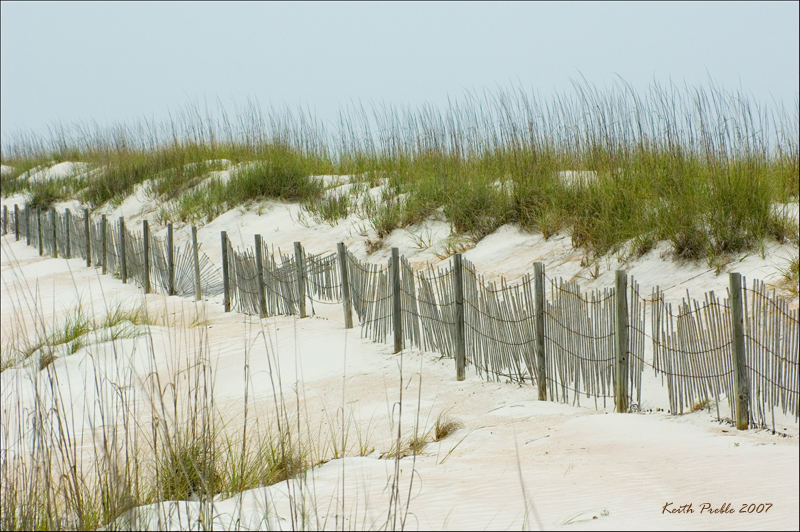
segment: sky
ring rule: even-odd
[[[133,122],[145,117],[158,120],[189,104],[236,106],[255,98],[262,106],[305,105],[323,120],[333,120],[341,107],[352,102],[382,102],[400,105],[441,104],[468,91],[517,85],[547,94],[569,89],[571,81],[583,77],[602,88],[620,76],[639,90],[654,80],[700,85],[710,80],[726,89],[743,90],[759,100],[783,102],[792,110],[798,93],[799,2],[439,2],[287,2],[1,2],[0,7],[0,134],[3,144],[17,132],[44,132],[52,124]]]

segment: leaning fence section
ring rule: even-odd
[[[342,287],[337,255],[333,253],[314,254],[306,253],[305,258],[306,289],[309,300],[313,303],[326,304],[340,303],[342,299]]]
[[[144,287],[146,283],[145,277],[148,276],[144,254],[145,253],[143,236],[140,232],[130,231],[126,231],[125,242],[126,263],[128,277],[140,287]]]
[[[750,425],[776,429],[775,411],[800,419],[798,373],[800,361],[798,338],[800,323],[797,309],[790,309],[786,301],[767,289],[763,282],[754,281],[751,288],[743,287],[743,325],[744,367],[738,369],[735,359],[732,302],[730,297],[720,299],[712,292],[706,293],[703,301],[692,299],[687,295],[676,308],[664,302],[663,293],[656,289],[653,294],[652,317],[654,369],[666,384],[671,413],[678,414],[703,408],[713,408],[718,419],[736,418],[736,395],[743,395]],[[737,370],[743,374],[744,388],[737,390]]]
[[[613,399],[614,345],[613,317],[614,301],[613,289],[594,290],[582,295],[578,285],[560,280],[550,280],[550,296],[546,304],[545,331],[546,350],[548,354],[547,365],[548,390],[551,400],[569,402],[570,397],[579,405],[582,392],[601,400],[605,407],[606,399]]]
[[[407,300],[416,302],[418,320],[420,324],[420,347],[425,350],[439,353],[450,358],[454,358],[456,353],[455,327],[456,323],[455,301],[452,288],[454,275],[452,267],[436,268],[430,268],[417,272],[416,293],[407,295]],[[411,304],[407,303],[408,307],[413,308]]]
[[[373,264],[360,261],[353,254],[348,251],[346,257],[353,308],[361,325],[361,336],[377,342],[385,342],[387,338],[392,332],[392,305],[389,281],[390,275],[389,264]]]
[[[467,261],[463,261],[464,309],[466,359],[478,372],[488,378],[505,379],[520,383],[527,381],[533,383],[535,379],[534,362],[535,358],[534,315],[531,277],[527,274],[520,282],[512,284],[489,282],[476,273],[474,266]]]
[[[718,418],[723,418],[723,413],[719,407],[721,398],[730,398],[734,396],[733,385],[734,370],[731,354],[731,318],[727,299],[720,300],[710,291],[702,302],[685,297],[677,307],[664,302],[663,294],[657,287],[653,293],[652,329],[653,333],[654,371],[660,375],[667,388],[670,413],[679,414],[713,404]],[[732,402],[729,416],[734,417]]]
[[[461,254],[441,266],[416,269],[394,249],[391,260],[378,264],[361,261],[340,243],[337,253],[308,254],[297,241],[293,254],[263,245],[262,237],[256,234],[253,247],[234,248],[223,231],[222,268],[199,251],[194,228],[191,244],[174,245],[171,223],[165,239],[153,237],[145,220],[140,228],[81,212],[16,208],[3,210],[3,231],[51,256],[83,258],[89,265],[150,290],[177,295],[213,296],[224,293],[225,308],[256,315],[304,315],[316,313],[316,305],[343,304],[347,328],[354,312],[363,338],[378,342],[394,342],[395,352],[408,347],[438,353],[455,361],[457,378],[462,379],[467,364],[483,378],[538,386],[539,398],[599,408],[614,404],[619,412],[642,404],[642,373],[650,367],[666,386],[670,413],[679,414],[701,408],[714,408],[718,417],[775,429],[777,411],[800,420],[800,387],[798,383],[800,321],[797,310],[757,280],[749,287],[733,283],[725,299],[708,292],[701,301],[686,296],[678,305],[666,304],[663,292],[656,288],[647,300],[641,296],[637,282],[618,271],[616,286],[583,291],[576,282],[546,277],[541,263],[516,282],[486,280]],[[645,354],[649,336],[653,357]]]
[[[229,262],[229,282],[232,306],[237,311],[250,314],[255,314],[259,312],[258,305],[257,273],[255,263],[255,254],[249,250],[234,250],[231,245],[227,254]]]
[[[775,410],[793,415],[795,419],[800,419],[798,376],[798,365],[800,365],[800,344],[798,339],[800,328],[800,316],[797,309],[790,309],[786,301],[776,296],[774,288],[770,294],[764,282],[754,280],[751,288],[744,288],[745,295],[743,299],[745,307],[744,331],[746,368],[749,376],[750,408],[751,421],[761,426],[770,426],[775,430]]]

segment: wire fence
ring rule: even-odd
[[[670,412],[677,414],[713,406],[719,419],[734,416],[736,394],[747,393],[749,425],[776,428],[776,410],[800,420],[798,374],[800,325],[799,312],[757,280],[743,290],[743,330],[745,391],[738,389],[730,297],[720,299],[711,291],[698,301],[687,296],[676,306],[665,303],[664,292],[656,287],[648,300],[640,295],[639,285],[631,278],[623,285],[585,291],[575,282],[528,274],[513,283],[488,281],[464,258],[439,267],[415,270],[405,258],[380,264],[361,261],[350,252],[309,254],[297,243],[294,255],[267,248],[235,248],[223,237],[228,275],[226,296],[238,312],[266,315],[298,315],[310,301],[313,316],[316,304],[344,304],[346,312],[355,311],[363,338],[386,343],[399,327],[401,347],[416,348],[458,360],[462,349],[464,362],[484,378],[542,385],[548,399],[579,405],[588,402],[604,408],[622,393],[629,408],[642,403],[642,376],[646,366],[666,384]],[[4,229],[49,255],[80,257],[118,277],[125,266],[127,279],[159,291],[179,295],[194,295],[198,277],[203,297],[218,295],[226,290],[222,272],[203,252],[195,255],[192,243],[170,248],[167,241],[149,235],[145,246],[144,230],[121,229],[122,225],[68,213],[45,213],[25,207],[4,218]],[[619,301],[618,287],[624,286],[624,297]]]

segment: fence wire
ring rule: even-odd
[[[617,327],[615,309],[618,297],[613,287],[582,292],[577,283],[545,277],[544,336],[545,372],[537,375],[535,283],[530,273],[513,283],[487,281],[462,257],[462,300],[458,301],[454,263],[417,270],[401,257],[398,288],[403,346],[456,357],[458,312],[462,310],[466,361],[484,378],[534,383],[545,378],[549,400],[577,403],[593,398],[596,408],[613,397]],[[714,405],[718,419],[729,413],[733,418],[734,370],[730,302],[708,292],[701,301],[685,296],[677,306],[665,303],[664,291],[656,287],[649,299],[642,298],[637,282],[631,279],[626,296],[628,308],[628,386],[630,402],[641,404],[641,377],[646,365],[666,384],[670,412],[677,414]],[[761,281],[743,288],[745,358],[752,425],[776,427],[775,410],[800,418],[800,387],[798,383],[800,315]],[[263,301],[267,315],[298,315],[301,302],[320,303],[341,303],[343,282],[337,253],[302,254],[304,269],[299,272],[295,256],[262,246],[260,273],[254,249],[235,249],[227,242],[230,300],[236,311],[259,315]],[[94,267],[105,266],[110,275],[120,275],[124,252],[128,279],[144,287],[147,276],[142,231],[127,229],[122,247],[118,224],[106,223],[104,233],[101,219],[87,219],[84,213],[41,212],[25,206],[3,220],[5,234],[19,232],[19,238],[51,255],[89,258]],[[383,343],[393,334],[393,263],[374,264],[361,261],[347,250],[344,257],[352,305],[364,338]],[[174,247],[174,290],[177,295],[194,295],[196,282],[193,246],[185,244]],[[149,244],[150,284],[153,290],[167,292],[170,284],[166,242],[151,236]],[[216,296],[224,291],[221,270],[203,253],[198,254],[201,290],[204,296]],[[653,350],[652,364],[645,360],[645,344],[649,339]],[[646,333],[646,310],[650,309],[650,333]],[[719,406],[727,401],[729,407],[724,413]]]

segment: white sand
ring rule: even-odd
[[[27,178],[28,182],[34,183],[85,175],[89,168],[88,163],[80,162],[73,162],[65,161],[49,167],[38,167],[29,171],[24,174]]]
[[[412,529],[676,529],[795,529],[800,527],[797,424],[781,426],[788,438],[760,430],[737,431],[703,411],[676,417],[660,412],[622,414],[535,400],[535,390],[528,386],[485,382],[468,369],[467,381],[456,382],[453,362],[429,353],[392,354],[390,346],[361,340],[357,329],[344,331],[339,305],[321,305],[315,318],[280,317],[263,320],[268,340],[259,335],[258,319],[225,312],[213,301],[198,306],[186,299],[150,294],[145,301],[153,311],[178,321],[174,327],[153,326],[152,343],[158,358],[155,371],[165,379],[184,356],[195,335],[204,332],[215,375],[216,404],[234,427],[243,405],[242,370],[247,359],[251,370],[250,397],[258,407],[250,415],[269,419],[272,401],[271,376],[280,377],[291,402],[296,390],[305,406],[303,417],[322,442],[329,441],[329,422],[341,408],[353,419],[349,437],[355,441],[357,425],[375,452],[327,462],[310,472],[302,485],[309,510],[307,528],[379,528],[386,523],[394,461],[378,458],[391,447],[400,392],[400,361],[403,365],[402,435],[412,435],[418,412],[421,432],[428,430],[443,411],[462,422],[464,427],[440,442],[428,443],[420,456],[400,460],[401,519],[410,493],[406,527]],[[17,300],[32,289],[45,324],[79,303],[97,315],[118,302],[132,304],[142,299],[140,289],[85,268],[84,261],[44,258],[11,236],[2,238],[2,343],[15,331]],[[66,410],[75,416],[74,433],[80,442],[97,420],[98,398],[92,385],[96,370],[110,382],[136,388],[153,369],[144,338],[92,345],[53,363]],[[343,227],[305,227],[290,220],[291,206],[275,203],[264,215],[226,213],[203,231],[210,244],[218,244],[218,231],[223,228],[247,242],[256,229],[269,236],[270,223],[279,226],[273,234],[283,244],[303,235],[309,249],[329,249],[344,233]],[[291,528],[288,487],[297,501],[298,481],[253,490],[214,502],[215,528],[264,528],[264,509],[269,508],[269,525]],[[562,238],[539,242],[511,228],[503,228],[467,253],[482,268],[522,269],[527,258],[548,257],[548,270],[573,265]],[[196,523],[199,502],[183,501],[137,509],[152,530],[170,513],[169,527],[182,530]],[[0,373],[3,406],[33,404],[33,382],[45,377],[25,367]],[[650,271],[665,285],[685,280],[687,269],[658,260],[656,251],[637,264],[642,278]],[[772,503],[767,514],[699,514],[704,502],[716,509],[728,502],[737,513],[744,504]],[[674,507],[691,503],[694,514],[664,514],[662,508],[671,501]],[[653,391],[644,408],[664,408],[667,402]],[[205,313],[206,326],[188,327],[197,313]],[[739,262],[753,272],[761,262]],[[148,513],[159,509],[162,520]]]
[[[461,420],[464,427],[441,442],[428,443],[419,457],[401,459],[401,510],[410,496],[406,527],[416,529],[502,529],[523,527],[553,529],[800,529],[797,423],[781,417],[783,437],[759,430],[737,431],[703,411],[676,417],[657,410],[667,408],[664,384],[645,371],[641,414],[622,414],[535,400],[535,390],[506,383],[486,383],[469,369],[466,382],[455,381],[453,363],[431,353],[404,352],[402,435],[411,436],[419,412],[422,433],[431,428],[440,412]],[[104,316],[108,306],[144,303],[173,326],[153,325],[150,336],[107,342],[100,336],[72,355],[60,357],[51,365],[59,375],[63,406],[76,420],[70,430],[79,442],[88,439],[107,391],[93,392],[95,374],[126,389],[143,390],[144,377],[154,372],[167,381],[203,332],[214,371],[217,406],[226,413],[234,430],[243,410],[243,366],[250,364],[249,396],[263,419],[271,418],[273,389],[269,378],[280,378],[291,402],[297,393],[304,408],[304,421],[324,443],[339,411],[351,416],[350,442],[361,432],[375,451],[361,458],[351,444],[348,458],[329,461],[312,471],[302,486],[312,511],[308,528],[376,528],[385,526],[394,461],[378,458],[390,448],[397,428],[401,358],[387,345],[360,340],[358,329],[344,331],[340,305],[316,305],[317,316],[301,320],[289,316],[264,320],[221,311],[219,297],[199,305],[183,298],[152,295],[143,298],[140,289],[85,268],[84,261],[44,258],[11,236],[2,237],[1,345],[15,334],[32,334],[38,323],[53,324],[79,304],[94,316]],[[663,242],[643,257],[625,262],[620,256],[607,256],[588,266],[565,232],[547,238],[505,225],[476,244],[452,237],[448,222],[436,219],[390,233],[379,250],[369,253],[369,241],[376,237],[368,222],[355,213],[334,225],[316,223],[299,205],[268,200],[224,213],[198,230],[202,249],[218,264],[221,230],[226,230],[234,245],[252,247],[254,233],[262,234],[267,244],[288,252],[298,239],[310,253],[330,252],[341,240],[358,256],[375,262],[387,260],[393,245],[416,266],[444,264],[449,250],[461,245],[465,257],[490,278],[514,279],[531,271],[533,262],[543,261],[548,276],[579,280],[582,288],[611,286],[616,268],[625,269],[640,285],[644,296],[656,285],[667,289],[667,300],[678,300],[688,292],[695,298],[708,290],[725,293],[729,270],[779,285],[782,272],[798,249],[790,244],[767,243],[763,251],[737,256],[717,274],[707,263],[675,263]],[[264,505],[270,505],[270,526],[291,527],[287,489],[300,487],[297,481],[254,490],[215,502],[215,527],[263,527]],[[16,407],[30,408],[34,401],[34,381],[43,384],[45,376],[29,365],[0,373],[4,426],[15,427]],[[119,205],[99,209],[113,220],[124,215],[130,228],[149,218],[155,236],[167,231],[157,218],[165,204],[149,196],[145,183]],[[197,501],[153,505],[164,515],[173,511],[172,529],[188,528],[199,509]],[[767,514],[699,514],[705,501],[717,508],[728,502],[737,512],[743,504],[772,503]],[[318,176],[331,195],[350,192],[349,176]],[[24,450],[31,434],[9,428],[0,445]],[[64,164],[34,171],[35,176],[59,177],[77,169]],[[665,514],[661,508],[692,503],[693,514]],[[176,241],[188,241],[189,226],[176,223]],[[24,204],[24,194],[2,199],[3,205]],[[230,175],[230,167],[209,176],[221,180]],[[385,184],[367,191],[378,201]],[[80,209],[78,202],[66,202],[56,208]],[[777,207],[797,214],[797,203]],[[41,315],[19,316],[35,306]],[[590,178],[579,171],[562,177]],[[205,326],[190,327],[203,314]],[[148,525],[155,530],[160,523],[154,516]]]

